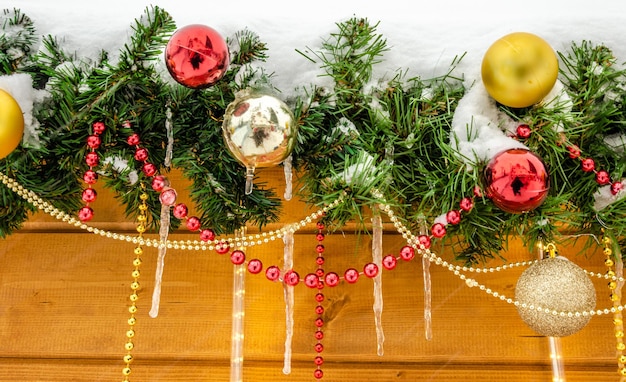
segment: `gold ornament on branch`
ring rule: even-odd
[[[552,89],[556,82],[558,74],[558,60],[555,52],[547,42],[534,34],[523,32],[517,32],[506,35],[494,42],[488,49],[484,55],[481,68],[482,80],[487,92],[498,102],[506,106],[517,108],[529,107],[540,102]]]
[[[532,265],[524,271],[518,280],[515,291],[516,299],[521,303],[517,306],[519,315],[526,324],[536,332],[542,335],[556,337],[562,337],[574,334],[586,326],[590,319],[590,315],[579,313],[594,310],[596,303],[596,292],[593,284],[583,269],[565,258],[560,256],[543,259]]]
[[[245,90],[238,93],[234,101],[229,104],[225,112],[222,127],[224,140],[233,156],[247,169],[246,194],[252,193],[252,182],[255,168],[268,167],[278,165],[288,157],[293,149],[296,139],[297,128],[293,114],[284,102],[274,96]]]
[[[16,100],[7,92],[1,89],[0,90],[0,159],[1,159],[7,156],[18,146],[22,139],[24,130],[24,120],[21,108]]]

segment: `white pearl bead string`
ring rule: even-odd
[[[197,240],[177,241],[169,241],[163,242],[158,240],[115,233],[90,226],[53,206],[35,193],[25,188],[15,180],[0,172],[0,180],[11,190],[41,211],[57,219],[84,230],[104,237],[146,246],[159,247],[165,246],[169,249],[192,250],[214,250],[216,245],[226,243],[230,246],[247,247],[264,244],[281,237],[287,232],[295,232],[318,219],[326,213],[344,201],[345,193],[328,205],[304,218],[299,222],[285,225],[285,227],[265,233],[250,235],[240,238],[219,238],[205,243]],[[476,268],[451,264],[435,254],[421,244],[418,239],[396,216],[388,204],[380,203],[379,208],[388,215],[395,228],[404,239],[422,256],[427,258],[430,262],[445,268],[465,282],[468,287],[472,288],[476,287],[491,296],[519,308],[532,309],[558,316],[565,317],[596,316],[605,315],[626,309],[626,305],[616,306],[609,308],[578,312],[565,312],[519,302],[479,283],[475,279],[467,277],[463,272],[478,273],[492,273],[514,268],[532,265],[540,260],[525,261],[486,268]],[[625,281],[622,277],[610,276],[584,270],[589,276],[618,281]],[[382,195],[374,190],[373,195],[379,199]]]

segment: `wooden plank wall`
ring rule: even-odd
[[[325,289],[324,381],[551,381],[548,340],[526,327],[513,307],[467,285],[446,269],[433,264],[431,268],[433,287],[433,339],[424,339],[422,266],[419,259],[399,264],[396,270],[383,272],[384,308],[382,322],[385,336],[384,355],[378,357],[374,322],[372,281],[363,277],[358,283]],[[33,216],[23,229],[0,242],[0,381],[121,381],[126,333],[134,245],[80,231],[41,213]],[[143,260],[131,381],[228,381],[231,327],[232,279],[233,268],[228,258],[211,252],[171,250],[166,255],[160,314],[155,318],[149,317],[157,250],[146,246]],[[282,373],[285,335],[285,309],[282,285],[267,281],[263,275],[246,274],[244,381],[313,381],[315,291],[300,285],[296,288],[292,370],[288,376]],[[585,329],[561,340],[567,381],[618,381],[612,318],[611,314],[593,318]],[[326,237],[326,270],[342,271],[348,267],[363,264],[371,260],[371,241],[367,235],[358,235],[349,227]],[[112,197],[101,190],[94,225],[113,231],[132,233],[132,222],[127,222]],[[302,273],[315,271],[315,239],[312,224],[295,235],[295,267]],[[516,281],[523,268],[488,274],[474,274],[478,281],[513,298]],[[582,253],[580,245],[560,250],[587,270],[604,273],[603,256],[599,250]],[[281,239],[270,244],[249,249],[246,256],[261,258],[265,266],[282,264],[283,248]],[[283,223],[299,221],[309,212],[303,202],[287,201]],[[403,244],[402,238],[391,230],[384,231],[384,252],[396,254]],[[598,294],[598,307],[611,307],[605,280],[593,278]],[[522,245],[517,243],[504,256],[511,262],[534,258]],[[270,168],[261,174],[282,188],[282,171]],[[196,239],[195,235],[172,233],[172,240]],[[173,179],[182,195],[185,182],[179,177]],[[436,252],[448,260],[453,256],[444,248]],[[486,266],[502,264],[498,260]]]

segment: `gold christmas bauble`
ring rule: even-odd
[[[488,49],[484,55],[481,68],[482,80],[487,92],[498,102],[506,106],[518,108],[528,107],[538,103],[548,94],[555,84],[558,76],[558,60],[555,52],[545,40],[533,34],[524,32],[515,32],[502,37],[493,43]]]
[[[582,269],[572,262],[563,257],[545,258],[532,265],[522,273],[516,285],[515,296],[519,303],[517,308],[520,316],[527,325],[536,332],[544,336],[561,337],[567,336],[577,332],[587,325],[592,316],[581,313],[596,309],[596,293],[593,283]],[[541,312],[536,308],[541,306]],[[526,304],[525,309],[521,304]]]
[[[235,100],[229,104],[225,112],[222,127],[224,140],[232,155],[245,167],[251,169],[278,165],[290,154],[295,144],[297,128],[293,114],[286,104],[275,96],[249,91],[242,91],[237,95]]]
[[[0,159],[1,159],[7,156],[18,146],[22,139],[24,130],[24,120],[22,111],[17,101],[7,92],[1,89],[0,90]]]

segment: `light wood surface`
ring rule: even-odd
[[[432,341],[425,340],[423,313],[424,297],[421,260],[399,263],[395,270],[382,272],[384,304],[382,323],[385,335],[384,355],[377,356],[372,280],[362,277],[356,284],[325,288],[324,381],[552,381],[548,340],[529,329],[519,317],[515,307],[471,287],[446,269],[433,263],[431,270],[433,286]],[[32,217],[22,230],[0,241],[0,381],[121,381],[126,334],[134,244],[86,233],[40,213]],[[167,251],[159,317],[149,318],[157,249],[144,247],[139,307],[131,381],[229,381],[233,265],[228,258],[209,251]],[[244,381],[313,381],[315,291],[301,284],[296,287],[292,371],[288,376],[282,373],[285,336],[285,308],[282,285],[268,281],[263,275],[246,274]],[[594,317],[582,331],[561,340],[567,381],[618,381],[612,314]],[[347,228],[326,237],[325,271],[339,271],[371,261],[371,238]],[[121,209],[111,207],[116,201],[102,190],[93,225],[112,231],[132,233],[133,223],[125,220]],[[310,226],[295,236],[295,267],[301,275],[315,270],[315,239]],[[525,267],[499,272],[472,275],[478,282],[513,298],[516,281]],[[601,250],[583,251],[581,242],[560,252],[590,271],[605,273]],[[248,249],[246,257],[262,259],[264,266],[282,265],[283,245],[279,239],[267,245]],[[267,228],[274,229],[285,223],[298,221],[310,212],[303,203],[293,200],[287,203],[282,223]],[[510,263],[534,258],[520,242],[513,240],[514,245],[503,255]],[[383,237],[384,252],[397,254],[404,242],[400,236],[388,228]],[[596,286],[598,307],[611,307],[605,279],[592,278]],[[280,189],[283,172],[272,168],[264,172]],[[196,235],[180,232],[170,235],[175,240],[196,239]],[[448,261],[454,256],[446,249],[433,249]],[[185,183],[179,176],[172,179],[182,195]],[[494,260],[489,266],[502,264]]]

